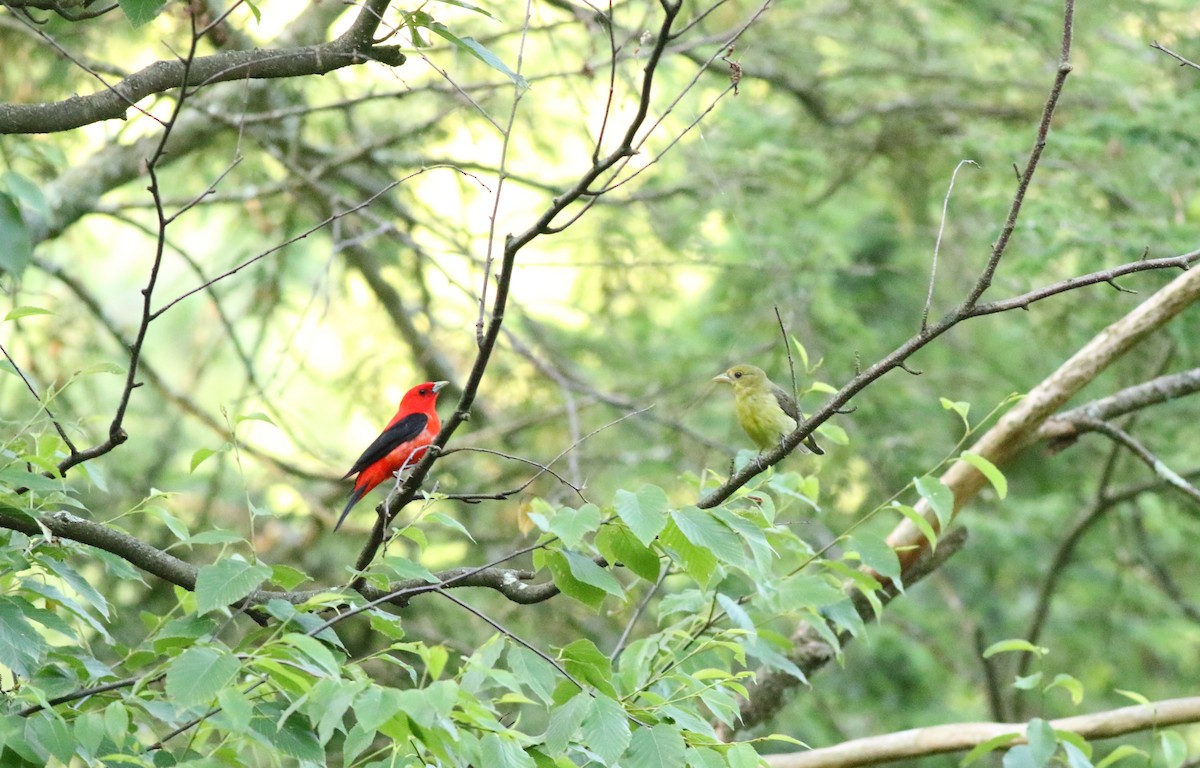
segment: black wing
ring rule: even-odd
[[[360,472],[384,457],[398,446],[416,437],[424,431],[429,421],[429,415],[421,413],[414,413],[406,416],[386,429],[369,445],[347,473],[342,477],[345,479]]]
[[[772,384],[772,392],[780,408],[799,425],[803,423],[804,418],[792,396],[777,385]],[[813,435],[809,435],[804,441],[804,445],[815,454],[823,455],[824,451],[817,443]]]

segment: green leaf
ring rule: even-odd
[[[292,590],[300,584],[310,580],[310,577],[302,571],[291,566],[283,564],[271,565],[271,582],[279,586],[285,590]]]
[[[215,699],[220,691],[234,679],[240,668],[238,659],[226,651],[204,646],[193,646],[173,660],[167,668],[166,683],[166,694],[177,706],[186,707],[209,704]]]
[[[914,478],[914,484],[918,492],[930,505],[937,516],[942,530],[947,526],[953,517],[954,499],[952,491],[939,479],[927,475],[919,478]]]
[[[567,550],[563,552],[572,575],[581,582],[598,588],[611,595],[621,598],[625,596],[623,588],[612,573],[596,564],[593,560],[578,553]]]
[[[1019,676],[1014,680],[1013,687],[1019,690],[1033,690],[1037,688],[1043,678],[1043,674],[1040,670],[1027,676]]]
[[[16,200],[7,193],[0,192],[0,241],[3,245],[0,249],[0,272],[7,272],[19,278],[32,260],[33,241],[27,225],[22,217]]]
[[[1033,759],[1032,753],[1028,745],[1023,744],[1012,748],[1003,756],[1002,763],[1003,768],[1040,768],[1036,764]]]
[[[126,17],[134,28],[142,26],[155,19],[162,8],[166,4],[166,0],[117,0]]]
[[[692,544],[709,550],[719,561],[739,567],[745,567],[748,563],[741,539],[732,530],[709,512],[695,507],[686,507],[670,513],[671,519],[683,534]]]
[[[1159,746],[1162,752],[1165,768],[1180,768],[1188,756],[1188,750],[1186,742],[1178,732],[1173,730],[1169,730],[1159,733]]]
[[[901,574],[900,563],[895,553],[885,540],[879,537],[868,534],[858,534],[852,538],[850,544],[858,553],[864,565],[872,569],[881,575],[890,579],[899,587]]]
[[[960,766],[964,768],[984,756],[1010,743],[1019,738],[1019,734],[1015,732],[1008,734],[1001,734],[985,741],[979,744],[971,750],[963,759]]]
[[[43,711],[32,716],[26,727],[29,740],[38,744],[47,752],[57,758],[62,764],[71,764],[76,754],[74,736],[72,731],[62,718],[52,711]]]
[[[928,520],[922,515],[910,506],[897,503],[893,503],[891,507],[898,511],[913,523],[924,536],[929,543],[932,550],[936,550],[936,546],[938,538],[935,530]]]
[[[612,681],[613,676],[611,662],[607,656],[600,651],[590,639],[582,638],[569,644],[561,649],[559,655],[567,671],[578,680],[591,685],[606,696],[614,697],[616,693]]]
[[[43,315],[52,315],[56,313],[39,307],[31,306],[19,306],[9,311],[4,317],[4,321],[14,320],[30,316]]]
[[[615,763],[629,745],[632,736],[624,708],[618,702],[607,696],[598,696],[592,700],[590,709],[581,726],[581,734],[584,742],[607,766]]]
[[[1148,757],[1144,751],[1133,746],[1128,744],[1120,746],[1096,764],[1096,768],[1106,768],[1127,757],[1136,756],[1148,763]]]
[[[18,173],[10,171],[4,174],[3,179],[5,185],[19,206],[34,214],[40,221],[45,222],[50,218],[50,208],[40,187],[33,181]]]
[[[527,89],[529,85],[525,78],[512,70],[496,55],[476,40],[470,37],[458,37],[442,24],[438,22],[432,22],[427,26],[430,30],[452,43],[460,49],[472,55],[490,67],[504,74],[521,90]]]
[[[354,710],[360,726],[373,732],[400,712],[402,704],[400,697],[400,691],[376,686],[371,686],[361,693],[355,701]]]
[[[965,427],[970,428],[968,417],[970,408],[970,403],[963,401],[952,401],[944,397],[939,399],[942,406],[945,410],[954,411],[961,419]]]
[[[999,498],[1004,499],[1007,494],[1007,481],[1005,476],[992,462],[980,455],[972,452],[963,452],[960,458],[978,469],[989,481],[996,491]]]
[[[584,692],[580,692],[564,703],[553,708],[549,720],[543,739],[548,750],[552,753],[556,754],[565,752],[567,746],[578,732],[585,716],[590,712],[591,697]]]
[[[642,544],[624,524],[614,521],[601,528],[596,537],[596,546],[611,563],[619,563],[643,579],[652,582],[656,581],[661,571],[659,555],[652,549]]]
[[[271,418],[266,414],[262,412],[255,412],[240,416],[236,419],[236,423],[251,420],[264,422],[273,426],[275,426],[275,424]]]
[[[1137,692],[1120,689],[1114,689],[1116,693],[1132,700],[1139,704],[1148,705],[1151,703],[1149,699],[1143,695]]]
[[[1040,657],[1045,655],[1049,652],[1048,648],[1037,646],[1023,639],[1007,639],[991,644],[983,653],[983,658],[989,658],[994,655],[1001,653],[1012,652],[1030,652]]]
[[[685,764],[685,742],[678,728],[664,723],[648,728],[640,728],[632,734],[631,742],[627,750],[627,757],[622,760],[622,766],[629,768],[682,768]]]
[[[36,672],[47,649],[46,643],[37,630],[29,623],[21,609],[21,605],[24,601],[0,597],[0,664],[25,678],[29,678]]]
[[[1064,750],[1067,757],[1066,765],[1070,768],[1093,768],[1089,757],[1079,747],[1074,744],[1068,742],[1063,744]]]
[[[536,764],[533,758],[523,750],[517,742],[511,737],[502,737],[494,733],[487,733],[480,742],[481,764],[501,768],[536,768]]]
[[[1058,740],[1053,729],[1048,722],[1040,718],[1033,718],[1027,726],[1026,735],[1032,760],[1036,767],[1040,768],[1047,763],[1058,749]]]
[[[64,489],[62,480],[57,478],[48,478],[42,475],[14,467],[0,469],[0,485],[16,488],[24,487],[34,491],[43,492],[59,491]]]
[[[191,457],[190,464],[189,473],[193,473],[201,463],[214,455],[228,451],[231,447],[230,443],[226,443],[217,449],[201,448],[196,450]]]
[[[535,554],[534,562],[536,567],[544,567],[548,569],[555,584],[564,594],[590,607],[594,610],[598,610],[606,595],[604,590],[580,580],[575,576],[567,559],[563,552],[559,550],[546,550]]]
[[[618,490],[614,496],[614,507],[619,517],[642,543],[647,546],[657,537],[666,525],[669,502],[665,492],[657,486],[645,485],[635,494],[625,490]]]
[[[324,763],[324,752],[317,740],[311,725],[304,716],[298,713],[287,714],[286,719],[280,720],[285,714],[283,705],[272,703],[261,705],[250,723],[251,728],[264,739],[266,743],[286,755],[313,763]]]
[[[272,569],[262,564],[252,564],[240,559],[229,558],[200,568],[196,581],[196,589],[197,611],[203,614],[232,604],[246,597],[264,581],[272,576]]]
[[[590,503],[582,505],[578,510],[567,507],[559,508],[549,520],[549,530],[561,539],[565,547],[572,549],[578,547],[584,536],[595,531],[599,528],[602,518],[601,510],[595,505]]]
[[[402,580],[418,579],[433,584],[439,583],[440,579],[425,567],[407,558],[396,556],[389,556],[382,559],[383,565],[392,570],[397,577]]]
[[[702,586],[706,586],[714,574],[717,564],[717,559],[709,549],[697,546],[687,539],[672,519],[661,535],[661,543],[683,566],[689,576]]]
[[[1050,684],[1045,689],[1047,692],[1057,687],[1062,688],[1069,693],[1071,700],[1074,705],[1080,705],[1084,694],[1083,684],[1073,676],[1066,674],[1058,674]]]

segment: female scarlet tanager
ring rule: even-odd
[[[382,432],[363,452],[343,478],[358,474],[354,488],[334,530],[338,529],[354,505],[379,484],[392,477],[398,472],[413,466],[423,457],[425,450],[442,428],[436,410],[437,393],[449,382],[425,382],[411,389],[402,398],[397,412]]]
[[[752,365],[739,364],[714,377],[713,381],[733,385],[737,417],[743,429],[761,451],[775,447],[802,422],[803,417],[793,397],[769,379],[763,370]],[[825,454],[810,434],[800,446],[803,453]]]

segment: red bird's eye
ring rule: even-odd
[[[419,394],[422,396],[428,395],[428,391],[423,388],[419,390]]]

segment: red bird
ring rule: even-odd
[[[413,467],[424,455],[425,449],[434,439],[442,427],[436,411],[437,393],[449,382],[439,381],[423,383],[409,390],[402,399],[397,412],[382,432],[363,452],[343,478],[358,474],[353,490],[334,530],[338,529],[354,505],[379,484],[395,476],[396,472]]]

